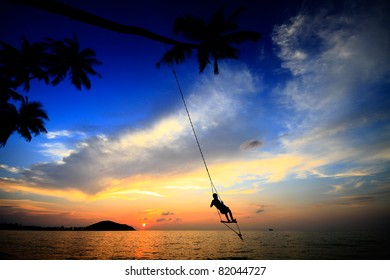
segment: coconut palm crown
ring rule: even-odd
[[[243,10],[242,8],[238,9],[229,17],[225,18],[224,13],[224,7],[215,13],[208,22],[192,16],[188,16],[177,18],[174,24],[173,30],[176,35],[181,35],[192,43],[186,43],[176,44],[164,54],[161,60],[157,64],[157,68],[164,64],[173,65],[173,63],[179,64],[183,62],[192,55],[192,52],[195,48],[197,52],[196,56],[199,66],[199,71],[201,74],[212,60],[213,62],[214,75],[219,73],[218,62],[223,59],[238,59],[239,55],[239,49],[232,45],[248,41],[257,42],[261,37],[260,33],[253,31],[237,30],[236,18]]]
[[[96,76],[100,78],[102,76],[92,68],[102,63],[96,59],[96,53],[91,48],[81,49],[77,38],[74,34],[73,37],[62,41],[49,39],[43,42],[31,43],[24,37],[22,39],[22,44],[20,49],[16,48],[5,42],[0,42],[0,147],[4,147],[12,134],[16,132],[29,143],[32,139],[32,136],[36,136],[42,133],[47,133],[45,126],[45,121],[49,119],[48,116],[40,102],[29,102],[28,98],[18,92],[21,87],[27,93],[30,89],[30,81],[34,79],[43,80],[48,84],[55,86],[61,82],[68,76],[72,84],[80,91],[83,87],[89,90],[92,86],[88,76]]]
[[[103,63],[95,58],[96,54],[94,50],[90,48],[86,48],[81,51],[77,36],[73,35],[73,37],[62,40],[57,40],[49,39],[47,40],[51,50],[48,61],[48,75],[52,78],[51,83],[54,86],[58,84],[65,79],[65,77],[69,74],[71,82],[77,89],[81,90],[81,88],[91,89],[91,83],[88,76],[96,76],[101,78],[101,75],[92,68]]]

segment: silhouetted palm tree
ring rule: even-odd
[[[11,135],[17,128],[18,112],[16,108],[13,104],[5,102],[0,102],[0,147],[4,147],[6,145],[7,141]]]
[[[37,0],[17,0],[17,2],[34,7],[102,28],[124,34],[140,36],[156,41],[173,46],[170,50],[165,53],[162,59],[156,64],[159,66],[163,63],[170,64],[183,62],[187,57],[191,56],[192,50],[197,49],[198,51],[197,56],[199,64],[199,69],[201,73],[213,58],[214,66],[214,73],[218,74],[218,60],[229,58],[237,59],[239,54],[238,49],[230,45],[247,41],[258,41],[261,37],[260,33],[252,31],[237,31],[236,18],[243,9],[239,9],[225,20],[223,14],[223,9],[214,14],[209,23],[205,23],[203,20],[192,17],[185,17],[176,20],[175,27],[175,33],[180,34],[195,43],[185,42],[181,42],[155,33],[140,27],[121,24],[57,1]]]
[[[18,101],[22,101],[23,97],[23,96],[14,90],[12,85],[14,83],[7,78],[0,75],[0,106],[10,101],[8,100]]]
[[[16,131],[29,142],[32,138],[31,134],[37,135],[45,131],[44,122],[48,118],[40,102],[30,102],[14,90],[23,84],[25,92],[30,90],[30,79],[42,79],[55,86],[69,74],[71,81],[79,90],[83,87],[90,90],[91,84],[88,75],[102,77],[92,67],[102,63],[96,59],[95,52],[89,48],[81,50],[76,35],[72,38],[61,41],[57,41],[50,39],[45,43],[30,44],[24,37],[21,51],[6,43],[0,41],[0,95],[0,124],[2,129],[0,134],[0,146],[4,146],[10,135]],[[233,13],[229,18],[225,19],[222,9],[215,14],[208,23],[193,17],[185,17],[177,19],[174,26],[175,35],[180,35],[192,42],[182,42],[162,36],[140,27],[123,25],[54,0],[12,0],[17,2],[71,18],[89,24],[124,34],[141,36],[147,38],[173,46],[156,65],[164,64],[183,63],[186,58],[191,56],[193,49],[197,52],[200,73],[213,61],[215,75],[219,73],[218,60],[230,58],[237,59],[240,51],[231,45],[249,41],[256,41],[260,39],[260,33],[251,31],[237,31],[236,18],[242,10],[240,9]],[[18,111],[13,103],[8,103],[9,99],[23,102]]]
[[[29,102],[27,97],[22,98],[22,103],[18,111],[13,103],[0,102],[0,124],[1,128],[0,135],[0,147],[4,147],[6,144],[8,139],[14,132],[18,132],[25,140],[29,142],[32,138],[33,133],[35,137],[41,133],[47,133],[47,132],[44,126],[45,124],[45,120],[49,119],[46,113],[42,108],[42,104],[38,102]]]
[[[42,108],[42,104],[39,102],[29,102],[27,96],[23,100],[18,112],[18,119],[16,131],[27,141],[30,142],[32,138],[33,133],[35,137],[41,133],[47,133],[47,130],[45,128],[45,120],[49,120],[48,116]]]
[[[48,78],[45,70],[46,62],[46,58],[45,45],[42,43],[34,43],[30,44],[24,36],[22,39],[22,44],[20,49],[18,49],[5,42],[0,42],[1,49],[0,50],[0,72],[1,78],[10,81],[10,85],[13,89],[23,85],[25,91],[29,91],[30,87],[30,80],[35,79],[44,80],[48,83]]]
[[[261,37],[260,33],[252,31],[237,31],[238,26],[235,21],[237,17],[242,11],[242,9],[238,9],[229,17],[225,19],[224,14],[224,9],[219,9],[211,18],[209,22],[205,22],[201,19],[190,16],[182,17],[175,20],[174,27],[174,31],[175,35],[180,35],[196,44],[196,46],[187,44],[181,44],[175,45],[163,55],[162,59],[156,64],[159,66],[163,63],[170,65],[183,62],[186,58],[191,56],[193,48],[197,48],[197,58],[199,66],[199,71],[203,72],[208,64],[213,60],[214,73],[217,74],[219,73],[218,61],[222,59],[238,59],[239,49],[231,45],[248,41],[258,41]]]
[[[98,59],[97,61],[95,51],[90,48],[86,48],[80,51],[80,46],[77,38],[74,34],[73,37],[69,39],[65,39],[62,41],[56,41],[52,39],[47,39],[52,52],[49,54],[48,65],[48,75],[54,79],[50,82],[54,86],[61,82],[69,73],[71,82],[77,89],[81,90],[82,85],[88,90],[92,87],[88,75],[96,76],[101,78],[101,75],[93,69],[93,66],[102,64]]]
[[[18,93],[14,90],[11,87],[12,82],[8,79],[0,75],[0,147],[4,147],[8,139],[14,131],[16,131],[18,115],[18,111],[13,103],[9,102],[10,100],[17,101],[22,101],[23,96]]]
[[[31,141],[33,135],[37,136],[42,132],[46,132],[44,125],[48,117],[40,102],[29,102],[27,97],[24,97],[16,91],[21,85],[25,91],[29,91],[30,87],[30,80],[35,79],[43,80],[47,83],[51,83],[54,86],[60,82],[69,74],[71,82],[79,91],[83,86],[87,89],[91,89],[91,83],[88,77],[90,75],[101,77],[101,75],[94,70],[93,67],[102,63],[96,59],[96,54],[92,49],[88,48],[81,50],[76,36],[75,35],[70,39],[65,39],[61,41],[50,39],[44,42],[30,44],[27,39],[23,36],[22,47],[18,49],[5,42],[0,42],[0,147],[4,147],[13,132],[17,132],[28,141]],[[18,110],[15,103],[21,103]]]
[[[170,38],[157,34],[146,29],[141,27],[126,25],[118,23],[113,21],[79,9],[68,5],[59,1],[51,0],[10,0],[11,2],[15,2],[27,5],[46,11],[59,15],[91,25],[123,34],[141,36],[149,39],[167,44],[175,45],[181,42]]]

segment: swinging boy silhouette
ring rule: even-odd
[[[210,207],[214,206],[218,209],[220,213],[225,215],[228,223],[234,223],[238,222],[234,219],[231,211],[223,202],[219,200],[217,192],[213,194],[213,199],[211,202]],[[230,215],[230,220],[229,218]]]

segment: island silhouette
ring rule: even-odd
[[[26,230],[35,231],[33,230],[40,231],[38,230],[44,231],[44,230],[48,231],[52,230],[63,231],[75,230],[76,231],[135,231],[135,228],[126,224],[122,224],[107,220],[105,221],[101,221],[97,223],[84,227],[63,227],[65,226],[57,227],[52,227],[32,226],[28,226],[15,223],[0,224],[0,230]]]
[[[102,221],[88,226],[83,229],[83,230],[92,231],[128,231],[135,230],[134,228],[130,226],[125,224],[121,224],[111,221]]]

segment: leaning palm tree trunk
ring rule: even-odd
[[[125,25],[112,21],[54,0],[7,0],[27,5],[56,14],[68,17],[72,19],[105,29],[124,34],[140,36],[159,42],[173,46],[163,57],[157,64],[158,68],[161,64],[181,63],[191,56],[192,50],[196,50],[199,67],[199,71],[203,72],[207,65],[213,60],[215,74],[219,73],[218,61],[222,59],[238,59],[239,52],[237,48],[231,46],[231,43],[236,44],[248,41],[256,42],[260,39],[261,34],[254,31],[238,31],[235,21],[236,17],[241,13],[242,9],[239,9],[226,19],[224,18],[223,13],[224,9],[218,10],[207,24],[201,20],[191,17],[186,17],[177,19],[174,27],[175,34],[183,33],[185,39],[189,39],[189,42],[178,41],[155,33],[140,27]]]
[[[43,10],[56,14],[68,17],[72,19],[105,29],[125,34],[141,36],[152,40],[166,44],[173,45],[178,45],[182,44],[197,46],[194,44],[184,43],[171,39],[150,31],[144,28],[134,26],[124,25],[104,18],[93,14],[68,5],[66,4],[51,0],[7,0],[10,1],[27,5]]]

